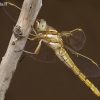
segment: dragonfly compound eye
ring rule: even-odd
[[[46,31],[46,25],[47,27],[46,22],[47,21],[42,20],[41,19],[39,26],[39,30],[42,31]]]

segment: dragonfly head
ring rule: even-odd
[[[45,21],[42,19],[38,20],[36,20],[35,25],[35,29],[37,32],[40,31],[46,31],[47,26],[46,21]]]

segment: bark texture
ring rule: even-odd
[[[0,100],[4,100],[5,96],[5,94],[8,88],[11,81],[11,79],[13,75],[14,71],[15,72],[18,62],[19,59],[22,53],[23,52],[13,52],[16,50],[20,50],[24,49],[27,39],[25,38],[23,38],[17,41],[15,45],[12,45],[12,41],[17,38],[14,37],[14,33],[11,38],[6,52],[4,56],[3,58],[2,56],[2,60],[0,66]],[[23,3],[22,9],[18,20],[16,24],[17,25],[21,27],[21,30],[24,36],[27,37],[28,37],[29,34],[31,30],[31,25],[33,25],[39,11],[42,5],[42,0],[25,0]]]

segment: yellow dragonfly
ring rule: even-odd
[[[95,87],[93,83],[89,81],[87,77],[95,77],[100,75],[100,69],[98,65],[91,59],[83,55],[76,52],[76,51],[80,50],[83,46],[85,42],[86,38],[84,33],[82,29],[78,28],[71,31],[65,31],[59,32],[55,29],[47,24],[45,20],[41,19],[40,20],[36,20],[34,26],[33,31],[32,29],[33,34],[31,33],[30,35],[34,36],[32,38],[28,38],[29,40],[36,41],[36,40],[38,41],[37,46],[35,49],[34,47],[35,51],[33,52],[34,53],[23,50],[25,52],[30,55],[31,55],[31,57],[40,61],[45,62],[53,62],[55,57],[54,55],[55,55],[68,67],[86,84],[93,92],[95,94],[99,97],[100,95],[100,91]],[[7,13],[9,17],[15,21],[17,20],[18,16],[16,17],[9,13],[10,12],[8,8],[11,7],[12,10],[12,7],[18,8],[19,12],[20,12],[21,9],[15,5],[9,2],[7,7],[4,7],[5,12]],[[18,13],[14,14],[16,15],[16,14],[18,15]],[[53,57],[50,56],[53,55]]]

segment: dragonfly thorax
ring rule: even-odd
[[[54,49],[57,49],[64,46],[63,45],[62,39],[57,31],[54,35],[52,30],[51,32],[49,31],[50,32],[47,31],[45,32],[37,34],[39,35],[39,39],[43,40],[44,44],[45,43],[50,47]]]

